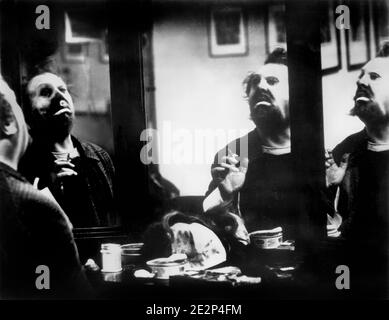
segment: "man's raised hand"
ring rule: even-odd
[[[55,160],[54,163],[54,171],[51,176],[54,183],[55,183],[62,180],[63,178],[72,176],[77,175],[77,173],[74,169],[75,167],[76,166],[69,161],[65,160]]]
[[[223,157],[221,163],[217,166],[213,168],[211,172],[214,179],[217,183],[222,196],[224,200],[228,200],[232,198],[234,193],[239,191],[242,187],[244,183],[249,161],[248,158],[241,159],[239,167],[236,166],[239,164],[238,155],[234,154],[228,148],[228,155]]]
[[[326,169],[326,183],[327,187],[338,185],[341,183],[345,175],[349,162],[349,158],[350,154],[349,153],[343,154],[339,167],[334,160],[331,152],[326,150],[325,158],[326,162],[325,161]]]

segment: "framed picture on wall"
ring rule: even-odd
[[[322,11],[326,13],[321,16],[320,26],[321,40],[321,58],[322,68],[323,74],[327,74],[338,71],[341,67],[341,57],[340,38],[340,34],[339,29],[336,28],[335,20],[336,18],[334,14],[335,10],[335,5],[334,1],[322,1],[320,4],[323,6]]]
[[[281,47],[286,49],[287,45],[286,36],[286,29],[285,4],[274,4],[268,6],[265,26],[266,30],[266,41],[267,43],[266,48],[268,54],[278,47]]]
[[[346,41],[347,63],[348,70],[360,69],[370,58],[369,16],[369,9],[370,7],[368,2],[361,0],[347,0],[343,3],[348,6],[350,10],[350,29],[346,30]]]
[[[323,12],[327,13],[326,15],[322,15],[322,20],[320,21],[321,31],[321,53],[323,74],[333,73],[341,68],[341,59],[340,36],[339,31],[336,27],[334,13],[335,8],[333,0],[319,2],[323,7]],[[268,54],[276,48],[278,47],[287,48],[286,29],[285,5],[280,3],[274,4],[268,6],[265,28],[266,26],[267,51]]]
[[[209,51],[211,57],[226,56],[240,56],[247,55],[248,51],[247,24],[245,16],[242,9],[238,7],[232,7],[226,8],[215,8],[210,11],[209,32]]]
[[[86,45],[82,43],[64,43],[63,50],[63,57],[65,62],[72,63],[84,63],[87,55]]]

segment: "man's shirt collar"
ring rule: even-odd
[[[71,136],[72,140],[74,146],[79,152],[81,156],[85,156],[86,158],[91,159],[98,161],[100,161],[100,160],[97,155],[89,146],[90,145],[81,142],[76,138],[73,135],[72,138]]]
[[[291,153],[291,148],[290,146],[286,147],[270,147],[262,145],[263,154],[264,153],[274,155],[282,155]]]
[[[388,151],[389,149],[389,143],[376,143],[369,141],[367,143],[367,150],[375,152],[379,152]]]

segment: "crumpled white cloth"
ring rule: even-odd
[[[173,234],[172,244],[171,242],[172,250],[172,254],[181,253],[188,255],[189,268],[195,270],[203,270],[214,266],[226,261],[227,254],[225,249],[219,238],[217,236],[213,231],[201,224],[195,222],[190,224],[184,223],[177,223],[170,227]]]

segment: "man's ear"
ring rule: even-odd
[[[11,136],[17,133],[18,129],[15,117],[14,118],[13,114],[8,114],[3,120],[0,124],[0,129],[4,136]]]

